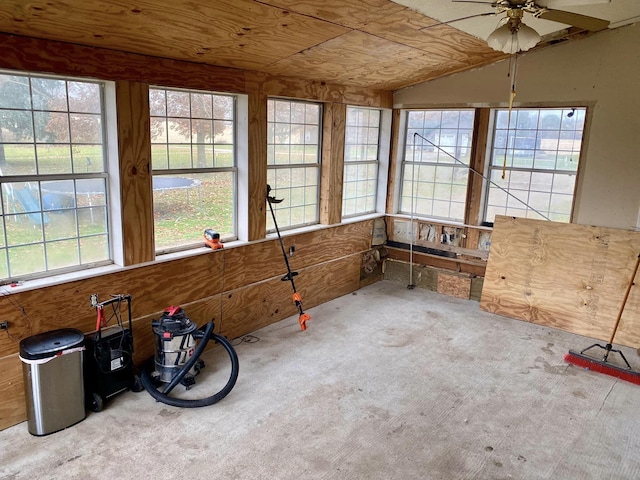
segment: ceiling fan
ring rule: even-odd
[[[587,31],[593,32],[606,29],[610,22],[602,19],[557,9],[559,7],[566,7],[610,3],[612,0],[495,0],[491,1],[473,0],[451,0],[455,3],[467,3],[484,4],[495,8],[494,12],[483,13],[462,18],[454,21],[489,15],[498,15],[505,14],[504,23],[491,33],[487,39],[487,44],[493,49],[511,54],[528,50],[533,47],[540,41],[541,37],[535,30],[523,22],[524,14],[529,14],[533,17],[569,25]]]

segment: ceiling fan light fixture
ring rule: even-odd
[[[495,50],[510,54],[516,53],[520,51],[527,51],[536,45],[541,39],[540,35],[532,28],[521,22],[514,27],[510,22],[498,28],[490,34],[487,40],[488,46]]]

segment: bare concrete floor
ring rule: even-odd
[[[313,317],[306,332],[301,332],[294,317],[255,332],[257,343],[239,343],[240,375],[236,388],[219,404],[199,409],[180,409],[157,403],[146,393],[125,392],[75,426],[43,438],[29,435],[26,422],[0,432],[0,478],[7,479],[206,479],[559,479],[640,479],[640,387],[563,363],[563,356],[569,348],[581,349],[590,344],[590,339],[480,312],[477,302],[459,300],[385,281],[309,310]],[[226,358],[219,349],[207,354],[207,365],[189,395],[208,396],[226,373]],[[628,357],[636,366],[640,359],[629,348]]]

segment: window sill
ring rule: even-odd
[[[148,266],[194,256],[212,253],[211,249],[203,245],[192,249],[158,255],[154,261],[129,266],[109,265],[82,270],[37,279],[22,281],[14,287],[7,285],[0,287],[0,295],[14,294],[87,279],[109,274]],[[339,225],[352,224],[372,219],[385,217],[381,212],[372,214],[344,219],[342,223],[329,225],[317,224],[280,232],[283,238],[291,236],[335,227]],[[224,243],[224,250],[278,239],[276,232],[268,234],[264,239],[253,241],[234,240]]]

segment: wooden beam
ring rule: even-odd
[[[392,104],[392,91],[337,84],[300,78],[204,64],[189,61],[175,60],[106,49],[0,33],[0,68],[24,71],[93,78],[112,81],[123,80],[147,83],[160,86],[232,93],[260,93],[273,96],[284,96],[311,100],[390,108]]]
[[[421,253],[413,251],[413,260],[415,264],[429,266],[463,273],[467,273],[475,275],[484,276],[485,272],[486,266],[479,262],[463,259],[459,259]],[[392,247],[387,247],[389,259],[409,262],[410,256],[410,251]]]
[[[401,148],[401,138],[400,125],[401,110],[395,108],[392,115],[391,142],[387,190],[386,213],[391,214],[396,213],[399,209],[399,200],[396,196],[396,190],[398,190],[397,181],[401,176],[398,170],[403,165],[399,157],[399,152]]]
[[[266,196],[267,174],[267,95],[251,93],[249,97],[248,108],[249,112],[248,153],[248,216],[248,241],[263,239],[266,234]]]
[[[476,108],[473,135],[473,141],[470,158],[471,158],[469,175],[468,180],[467,193],[464,223],[470,225],[480,225],[479,217],[482,205],[481,205],[484,182],[482,175],[484,175],[489,131],[490,108]]]
[[[118,151],[120,170],[120,201],[122,220],[122,229],[124,253],[124,265],[130,265],[151,261],[155,259],[152,183],[151,166],[149,100],[149,89],[147,84],[119,80],[116,84],[116,104],[118,131]]]
[[[341,222],[344,166],[344,150],[346,115],[346,105],[335,103],[325,103],[323,114],[323,129],[320,201],[320,224],[336,224]]]

